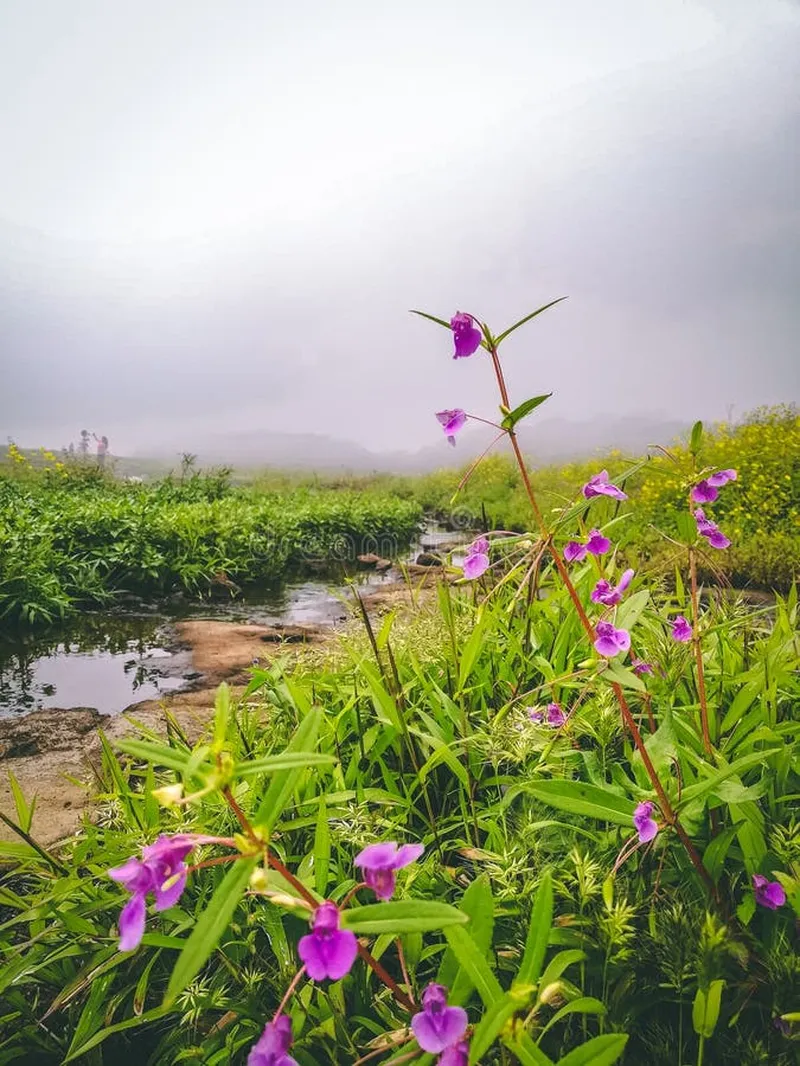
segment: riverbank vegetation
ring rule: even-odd
[[[171,1065],[177,1062],[261,1066],[400,1065],[651,1066],[792,1066],[798,1042],[796,925],[800,912],[800,826],[797,819],[800,655],[797,588],[758,609],[731,595],[701,595],[702,567],[717,571],[740,522],[768,534],[785,516],[750,510],[776,486],[748,484],[740,459],[696,423],[685,448],[664,457],[662,481],[635,480],[656,466],[574,468],[562,490],[539,496],[520,451],[515,427],[548,399],[544,395],[511,405],[498,348],[538,311],[498,335],[467,313],[434,322],[451,331],[456,357],[485,357],[496,377],[502,424],[529,510],[474,538],[464,556],[409,615],[362,616],[330,656],[256,668],[239,702],[222,686],[203,737],[193,744],[166,713],[166,736],[148,731],[104,748],[97,815],[60,847],[40,845],[32,801],[15,789],[14,844],[0,844],[1,1062]],[[670,523],[658,533],[673,554],[668,579],[631,561],[630,528],[648,531],[656,514]],[[224,519],[228,495],[195,502]],[[402,513],[415,522],[421,497],[414,485]],[[439,416],[456,433],[467,415],[454,409]],[[645,518],[627,518],[642,492]],[[511,501],[518,491],[509,489],[485,509]]]

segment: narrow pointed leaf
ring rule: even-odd
[[[543,394],[529,399],[525,401],[503,418],[501,425],[503,429],[510,430],[514,428],[516,424],[552,396],[552,392],[547,394]]]
[[[554,300],[539,308],[535,311],[524,317],[499,335],[495,340],[495,346],[499,346],[501,342],[517,329],[535,317],[552,307],[566,299],[566,297],[562,297]]]
[[[553,913],[553,892],[551,871],[547,870],[543,875],[536,894],[529,924],[528,934],[522,961],[515,981],[523,985],[537,985],[540,977],[548,943]]]

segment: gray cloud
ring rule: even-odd
[[[796,68],[800,23],[797,5],[704,2],[631,9],[629,2],[546,4],[406,4],[394,11],[361,4],[300,4],[279,13],[261,3],[156,5],[50,4],[26,7],[0,3],[4,45],[0,44],[0,115],[11,168],[0,181],[0,342],[3,370],[0,428],[33,445],[91,422],[123,449],[158,440],[194,445],[203,432],[315,430],[382,448],[439,440],[430,412],[445,405],[492,410],[489,373],[479,359],[452,364],[447,334],[405,314],[416,305],[445,316],[460,306],[504,324],[558,294],[571,296],[508,347],[509,376],[519,396],[555,388],[552,414],[577,418],[651,411],[686,419],[797,397],[800,378],[795,350],[800,223],[795,187],[800,126]]]

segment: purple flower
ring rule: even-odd
[[[544,712],[539,708],[530,707],[527,711],[529,720],[537,724],[541,724],[544,719]]]
[[[631,668],[636,675],[639,676],[646,674],[653,674],[654,672],[652,665],[640,659],[636,658],[631,662]]]
[[[601,472],[593,476],[583,487],[582,491],[585,498],[589,499],[601,495],[621,500],[626,500],[628,495],[610,482],[607,470],[602,470]]]
[[[480,346],[482,339],[481,331],[475,327],[473,317],[467,313],[457,312],[451,319],[450,325],[454,335],[455,349],[453,358],[459,358],[471,356]]]
[[[442,426],[445,433],[450,444],[455,446],[455,434],[463,427],[467,420],[467,414],[461,409],[453,409],[451,410],[444,410],[436,413],[436,417]]]
[[[291,1022],[287,1016],[281,1015],[277,1020],[266,1025],[260,1038],[250,1051],[247,1061],[247,1066],[298,1066],[297,1061],[286,1053],[292,1042]]]
[[[650,800],[637,805],[633,815],[633,822],[638,834],[640,843],[645,843],[651,841],[656,835],[658,831],[658,824],[652,816],[654,805]]]
[[[566,544],[563,551],[564,559],[568,562],[582,561],[588,553],[599,556],[608,552],[611,547],[611,541],[598,530],[592,529],[585,544],[575,541],[571,541]]]
[[[146,896],[151,893],[155,896],[156,911],[164,911],[175,905],[183,891],[187,878],[187,867],[183,859],[199,844],[206,842],[209,838],[195,835],[180,834],[173,836],[160,835],[155,843],[142,849],[142,859],[131,858],[121,866],[107,871],[110,877],[124,886],[131,896],[121,912],[119,920],[120,940],[119,947],[120,951],[131,951],[138,947],[144,934],[146,915]]]
[[[445,1049],[438,1060],[437,1066],[468,1066],[469,1058],[469,1046],[467,1040],[461,1040]]]
[[[721,550],[730,546],[730,540],[720,531],[718,525],[706,517],[702,509],[699,508],[692,513],[697,523],[698,532],[708,540],[709,544],[713,547]]]
[[[622,575],[618,586],[611,585],[606,579],[600,579],[591,593],[591,600],[595,603],[601,603],[608,606],[614,606],[621,602],[622,596],[630,584],[635,572],[633,569],[627,569]]]
[[[557,702],[552,702],[547,705],[547,721],[548,725],[554,728],[560,728],[566,721],[566,715]]]
[[[693,633],[692,626],[684,616],[678,615],[672,622],[672,638],[678,642],[687,642],[691,640]]]
[[[599,621],[595,627],[596,635],[594,646],[598,653],[605,657],[612,657],[622,652],[626,652],[630,647],[631,640],[628,631],[616,628],[613,624],[605,621]]]
[[[313,917],[311,933],[301,938],[298,944],[298,953],[312,979],[318,981],[328,978],[332,980],[339,980],[349,972],[355,960],[358,950],[357,938],[351,930],[339,930],[339,911],[334,903],[326,901],[317,908]]]
[[[462,1040],[467,1028],[468,1018],[465,1010],[457,1006],[448,1006],[446,1001],[447,990],[444,986],[431,982],[425,990],[422,997],[422,1011],[414,1015],[411,1020],[411,1028],[422,1050],[432,1053],[439,1053]]]
[[[364,848],[354,860],[354,865],[363,869],[365,882],[375,893],[378,898],[385,901],[391,899],[396,886],[396,870],[403,868],[415,861],[423,854],[424,846],[420,844],[408,844],[400,847],[394,842],[372,844]]]
[[[752,878],[755,897],[757,903],[771,910],[776,910],[786,902],[786,894],[782,885],[776,881],[770,882],[765,876],[756,874]]]
[[[733,469],[726,469],[713,474],[697,483],[691,491],[691,499],[697,503],[712,503],[718,498],[718,489],[728,482],[737,480],[737,471]]]
[[[469,580],[473,580],[481,576],[488,568],[490,564],[488,552],[489,548],[489,543],[486,537],[479,537],[467,548],[466,557],[463,564],[464,577]]]

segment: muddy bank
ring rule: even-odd
[[[214,691],[220,682],[228,681],[236,697],[244,691],[254,664],[266,665],[279,655],[282,659],[301,656],[335,638],[339,630],[332,624],[252,625],[220,620],[187,620],[174,626],[176,645],[191,655],[191,666],[198,676],[189,687],[155,700],[136,702],[119,715],[104,715],[92,708],[52,708],[0,720],[0,811],[16,820],[15,806],[7,773],[12,772],[29,802],[35,793],[36,807],[31,834],[43,844],[51,844],[75,831],[84,810],[90,806],[98,789],[101,759],[100,728],[111,741],[137,732],[137,723],[155,731],[163,730],[165,710],[175,717],[192,741],[202,736],[213,710]],[[408,586],[405,582],[389,582],[361,596],[369,613],[377,615],[396,606],[412,607],[418,593],[439,579],[434,571],[421,567]],[[0,823],[0,841],[19,839],[4,823]]]

